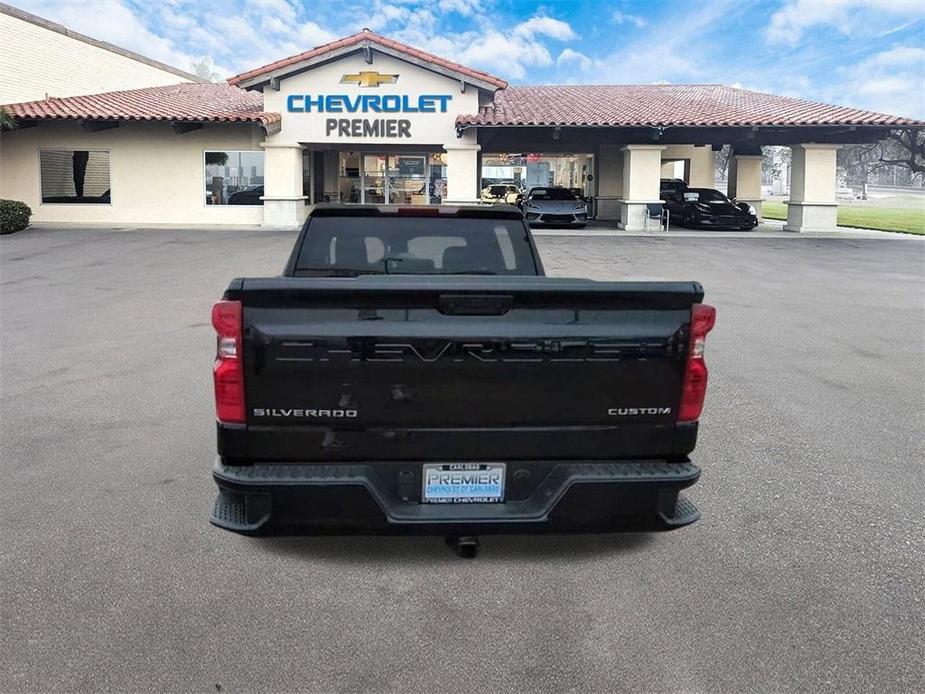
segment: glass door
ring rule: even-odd
[[[443,153],[434,153],[429,155],[428,160],[428,182],[430,198],[429,202],[432,204],[441,204],[446,196],[447,184],[447,172],[446,155]]]
[[[339,201],[343,203],[358,203],[362,201],[361,174],[360,168],[361,164],[359,155],[347,152],[341,152],[339,158],[338,190],[339,196]]]
[[[368,154],[362,156],[363,164],[363,202],[367,204],[382,204],[388,202],[390,197],[389,182],[387,167],[387,159],[384,155]]]
[[[339,198],[341,202],[375,204],[419,205],[440,204],[446,192],[446,163],[442,154],[365,154],[341,152],[339,156]]]
[[[389,155],[387,159],[389,184],[392,196],[391,203],[402,205],[423,205],[429,203],[428,156],[421,154],[403,155]]]

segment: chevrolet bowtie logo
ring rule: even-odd
[[[391,83],[396,83],[398,78],[398,74],[382,74],[377,71],[360,71],[359,73],[351,74],[345,74],[340,83],[354,83],[362,87],[377,87],[382,84]]]

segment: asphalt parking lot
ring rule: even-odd
[[[0,691],[296,691],[924,691],[925,621],[925,471],[925,243],[915,238],[670,238],[541,236],[538,242],[548,273],[607,279],[698,279],[719,313],[707,350],[712,379],[696,457],[705,474],[690,493],[705,515],[694,527],[667,534],[544,538],[485,538],[480,558],[466,563],[448,552],[440,538],[244,538],[212,528],[207,521],[215,490],[209,474],[214,448],[209,309],[232,276],[278,273],[295,235],[286,231],[59,230],[25,231],[0,240],[0,378],[2,483],[0,487]]]

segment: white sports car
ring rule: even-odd
[[[531,226],[544,225],[583,228],[587,222],[587,207],[584,201],[580,200],[573,192],[563,187],[533,187],[524,198],[523,208],[525,219]]]

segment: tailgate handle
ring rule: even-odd
[[[438,309],[442,315],[491,315],[498,316],[503,315],[510,311],[513,303],[513,295],[444,294],[440,294],[438,302]]]

